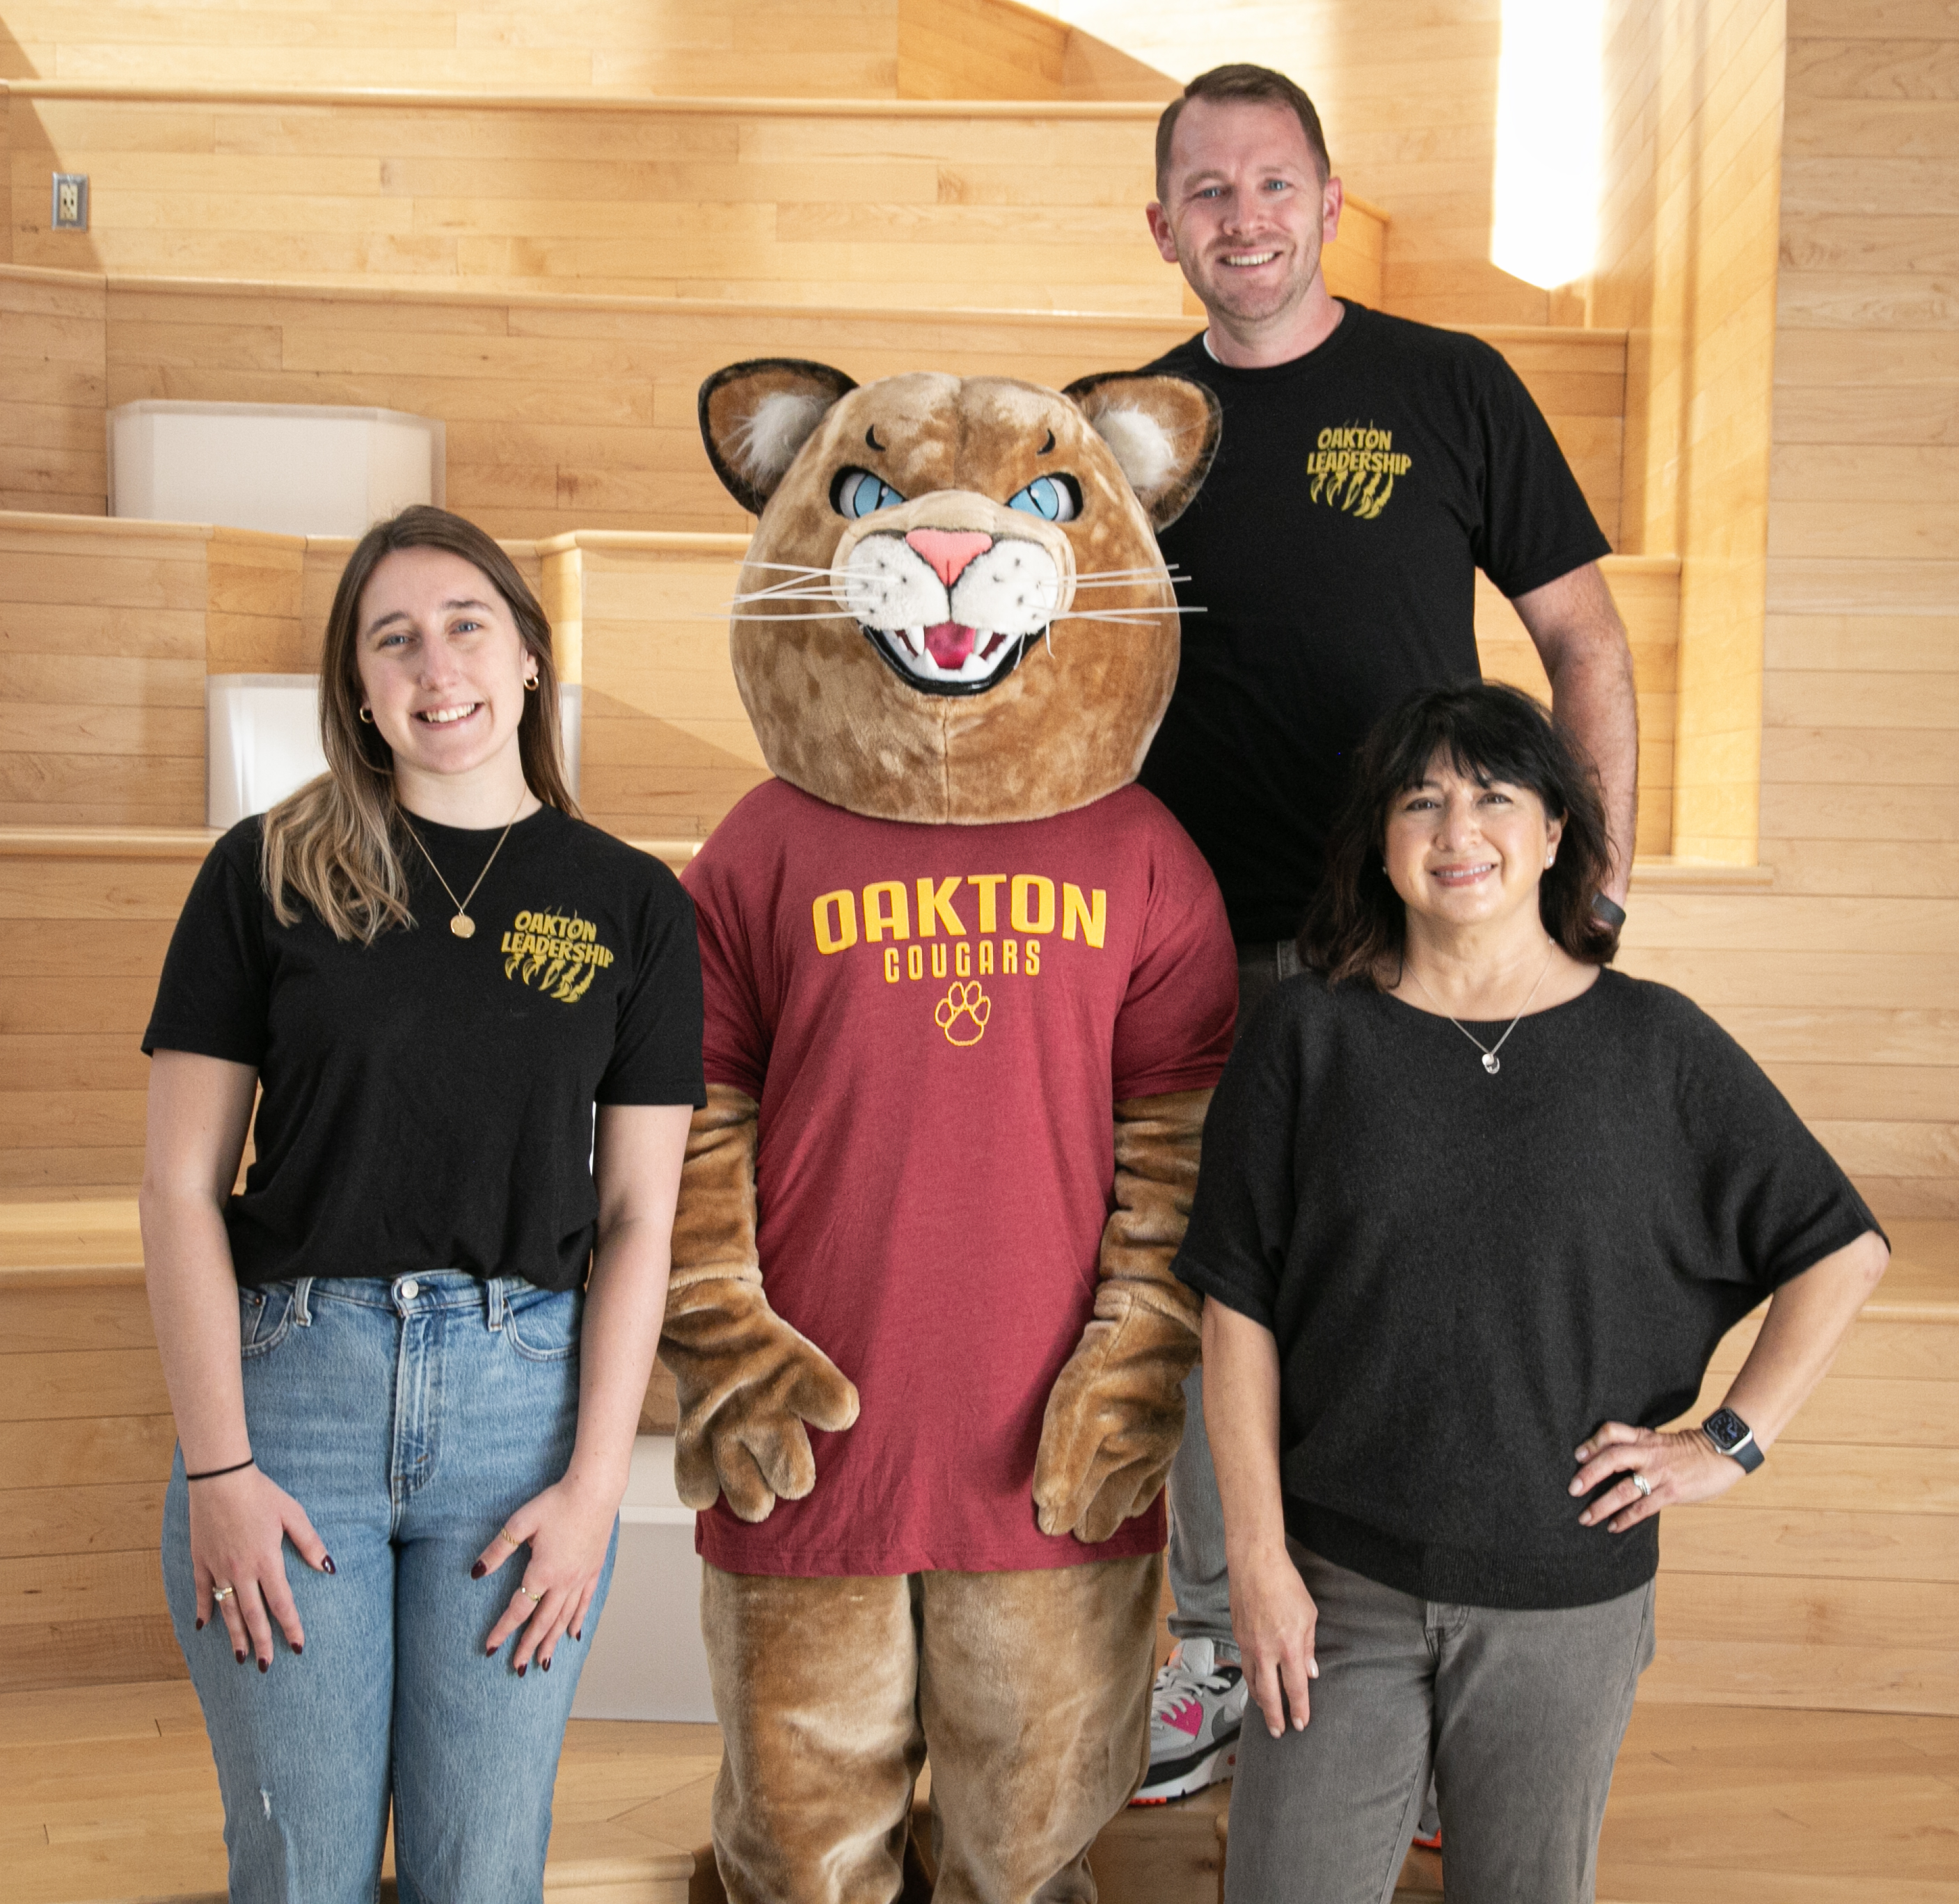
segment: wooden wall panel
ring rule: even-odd
[[[1056,0],[1053,12],[1183,82],[1225,61],[1249,60],[1285,71],[1314,98],[1338,173],[1351,189],[1389,210],[1395,222],[1382,297],[1386,308],[1400,314],[1443,323],[1515,324],[1574,323],[1582,320],[1582,299],[1542,290],[1503,272],[1489,261],[1502,0],[1456,0],[1440,8],[1426,0],[1217,0],[1205,8],[1161,0]]]
[[[17,272],[0,265],[0,509],[28,508],[76,514],[101,515],[106,507],[106,440],[103,415],[105,387],[105,289],[100,276],[40,271]]]
[[[249,33],[228,0],[173,0],[173,5],[77,7],[62,0],[11,0],[5,17],[13,49],[0,77],[259,86],[418,87],[478,91],[641,90],[668,94],[798,97],[1159,98],[1172,89],[1167,78],[1085,33],[1009,0],[598,0],[575,7],[483,0],[324,5],[314,0],[254,10]]]
[[[1761,747],[1761,629],[1767,535],[1767,454],[1777,268],[1777,200],[1784,49],[1783,0],[1613,0],[1608,9],[1608,169],[1592,321],[1627,328],[1629,339],[1622,547],[1681,557],[1679,701],[1675,744],[1675,853],[1745,865],[1755,858]]]
[[[1815,1706],[1902,1712],[1959,1712],[1959,1384],[1951,1379],[1959,1347],[1959,1230],[1950,1223],[1894,1221],[1894,1265],[1817,1392],[1748,1483],[1711,1503],[1668,1512],[1662,1521],[1659,1658],[1641,1683],[1644,1701]],[[1759,1328],[1759,1312],[1740,1323],[1719,1347],[1691,1421],[1717,1406]]]
[[[1838,908],[1815,946],[1831,974],[1816,973],[1815,1057],[1803,1060],[1799,1102],[1883,1215],[1959,1217],[1959,1120],[1950,1024],[1959,970],[1945,912],[1959,890],[1959,571],[1948,531],[1955,485],[1944,443],[1959,408],[1959,311],[1948,306],[1945,260],[1959,241],[1959,99],[1941,78],[1959,45],[1959,21],[1938,0],[1891,0],[1881,9],[1789,0],[1771,458],[1767,472],[1766,589],[1759,857],[1774,871],[1776,891]],[[1831,1003],[1843,1007],[1837,1036],[1821,1039]],[[1920,949],[1915,974],[1897,969],[1906,943]]]

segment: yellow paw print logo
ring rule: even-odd
[[[977,981],[964,983],[955,981],[935,1009],[935,1020],[951,1044],[964,1048],[976,1044],[983,1036],[990,1016],[990,1003]]]

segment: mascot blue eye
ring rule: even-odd
[[[852,467],[840,472],[833,484],[831,500],[838,514],[852,519],[901,504],[906,499],[873,473]]]
[[[1055,522],[1075,519],[1080,509],[1079,493],[1071,478],[1042,475],[1009,499],[1008,506]]]

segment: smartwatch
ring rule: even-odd
[[[1752,1430],[1731,1409],[1724,1406],[1713,1412],[1700,1426],[1717,1452],[1736,1461],[1745,1472],[1752,1472],[1762,1464],[1765,1456],[1755,1442]]]

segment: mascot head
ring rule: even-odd
[[[1217,401],[1199,384],[1170,376],[1119,375],[1084,379],[1061,393],[1011,379],[915,373],[857,386],[840,373],[813,363],[771,359],[732,365],[707,379],[700,395],[700,426],[713,468],[737,500],[759,515],[734,610],[730,647],[739,688],[769,766],[777,776],[824,801],[869,817],[937,823],[1036,819],[1087,804],[1133,779],[1169,701],[1180,653],[1174,595],[1154,538],[1194,497],[1214,455],[1220,427]]]

